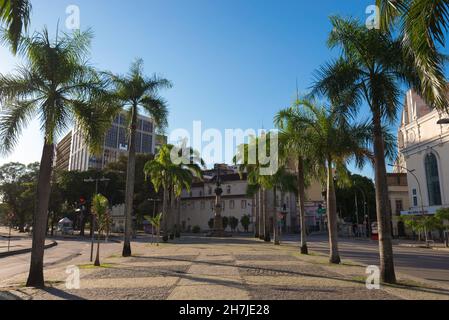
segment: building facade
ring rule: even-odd
[[[418,94],[411,90],[407,94],[398,135],[398,144],[402,166],[407,174],[410,210],[405,210],[402,214],[434,214],[438,208],[449,207],[449,155],[449,125],[441,124],[437,124],[438,121],[449,117],[447,113],[431,109]]]
[[[410,210],[410,202],[408,182],[407,175],[406,173],[391,173],[387,175],[388,194],[389,196],[389,203],[390,211],[392,215],[393,229],[393,234],[396,236],[405,236],[405,229],[404,225],[399,218],[404,211]]]
[[[183,190],[181,197],[180,210],[180,221],[182,230],[187,231],[191,230],[193,227],[198,226],[204,231],[209,229],[209,222],[214,216],[215,192],[217,177],[217,168],[220,167],[220,174],[221,188],[223,189],[222,200],[222,216],[231,217],[235,217],[240,221],[244,215],[249,215],[251,223],[249,231],[254,232],[255,219],[257,210],[261,210],[262,207],[259,196],[247,196],[248,183],[245,174],[241,177],[236,171],[236,167],[221,164],[216,166],[214,170],[206,170],[204,176],[204,181],[193,184],[190,192]],[[274,194],[272,190],[268,190],[266,194],[268,214],[270,218],[270,226],[273,226],[273,212],[277,212],[283,220],[284,232],[298,232],[300,222],[296,194],[277,191],[276,200],[274,204]],[[317,182],[310,185],[306,192],[307,201],[306,204],[306,224],[310,230],[318,229],[322,218],[318,214],[318,208],[325,208],[325,203],[323,200],[321,185]],[[243,226],[239,223],[238,230],[243,232]]]
[[[67,135],[62,138],[60,142],[56,145],[55,149],[54,164],[54,169],[58,171],[65,171],[69,170],[70,162],[70,154],[72,139],[72,131],[70,131]]]
[[[121,155],[128,153],[128,131],[126,126],[127,120],[127,115],[124,112],[115,118],[111,127],[106,134],[103,147],[99,155],[95,155],[91,153],[79,125],[75,125],[71,144],[69,162],[69,171],[86,171],[92,169],[103,169],[109,163],[117,161]],[[136,142],[137,140],[136,152],[146,154],[154,154],[156,147],[156,135],[154,131],[154,124],[151,118],[139,116],[136,134]]]

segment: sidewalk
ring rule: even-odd
[[[80,289],[67,289],[65,283],[67,277],[65,265],[54,269],[46,270],[46,279],[51,288],[44,290],[24,288],[20,285],[24,280],[26,275],[21,275],[8,280],[5,290],[8,294],[24,299],[88,299],[101,300],[108,299],[163,300],[169,299],[184,300],[207,300],[214,299],[237,300],[266,299],[293,300],[345,300],[360,299],[364,300],[399,299],[449,299],[449,288],[399,274],[399,284],[394,286],[382,285],[380,290],[368,290],[365,285],[366,267],[346,260],[343,265],[328,265],[326,256],[315,254],[304,256],[300,255],[295,248],[264,243],[250,238],[215,239],[195,237],[184,237],[176,243],[162,244],[158,247],[147,243],[133,243],[133,256],[129,258],[121,258],[121,245],[116,243],[116,253],[102,259],[103,267],[95,268],[90,265],[77,265],[80,269]]]
[[[8,241],[9,233],[9,228],[4,227],[0,227],[0,254],[8,253],[8,244],[9,241],[9,248],[9,252],[20,251],[24,250],[31,249],[32,245],[32,240],[31,236],[26,233],[20,233],[16,230],[11,230],[11,239]],[[51,240],[46,240],[45,245],[48,246],[54,242]]]

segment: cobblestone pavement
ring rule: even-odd
[[[316,254],[301,256],[294,247],[286,246],[276,246],[249,238],[215,239],[187,236],[175,242],[158,246],[142,243],[133,243],[133,256],[129,258],[120,257],[121,245],[116,243],[116,253],[102,258],[103,268],[94,268],[89,265],[79,264],[81,278],[79,290],[66,290],[65,281],[67,277],[65,264],[46,270],[46,279],[49,283],[49,288],[42,290],[24,288],[20,285],[24,280],[26,275],[21,275],[4,282],[0,295],[0,299],[16,298],[29,299],[110,299],[157,300],[161,299],[178,300],[198,300],[221,299],[229,300],[268,299],[299,299],[345,300],[360,299],[368,300],[393,299],[449,299],[449,290],[442,287],[436,287],[400,276],[400,286],[381,286],[381,290],[368,290],[365,285],[366,267],[352,263],[335,266],[329,265],[325,256]]]

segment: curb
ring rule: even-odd
[[[26,254],[24,253],[29,253],[33,250],[30,248],[26,249],[25,249],[13,251],[8,252],[0,253],[0,259],[3,258],[12,256],[17,255]],[[51,242],[53,243],[44,246],[44,250],[52,248],[58,245],[59,244],[55,241]]]

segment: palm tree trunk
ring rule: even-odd
[[[257,198],[257,194],[255,194],[253,198],[252,204],[252,208],[254,220],[254,236],[255,238],[259,238],[259,220],[258,209]]]
[[[167,204],[168,198],[167,196],[168,192],[167,188],[164,188],[163,193],[162,215],[163,224],[164,238],[164,239],[168,239],[168,223]]]
[[[125,194],[125,232],[123,252],[123,257],[128,257],[132,255],[131,248],[131,243],[133,218],[133,204],[134,192],[135,174],[136,152],[136,138],[137,116],[137,105],[133,106],[132,115],[131,126],[129,132],[129,151],[127,167],[126,191]]]
[[[97,240],[97,248],[96,257],[95,261],[94,266],[100,267],[101,266],[100,261],[100,231],[98,231]]]
[[[47,228],[48,210],[50,194],[51,184],[52,165],[53,161],[54,148],[54,144],[49,144],[45,141],[42,154],[37,189],[37,201],[33,221],[33,236],[30,267],[26,287],[44,287],[44,281],[43,266],[45,241]]]
[[[267,200],[267,191],[264,187],[262,190],[263,206],[264,226],[264,240],[265,242],[269,242],[271,241],[270,228],[270,223],[268,215]]]
[[[335,190],[333,173],[332,162],[330,156],[328,162],[327,177],[327,202],[328,222],[329,236],[330,258],[330,263],[335,264],[341,263],[338,246],[338,225],[337,218],[336,197]]]
[[[374,146],[375,168],[376,203],[376,210],[378,223],[379,241],[380,264],[381,274],[381,281],[388,283],[396,283],[394,264],[391,229],[391,219],[390,212],[388,209],[388,196],[387,177],[385,160],[384,143],[381,122],[381,117],[380,112],[376,112],[373,118],[374,132]]]
[[[272,211],[273,217],[273,230],[274,244],[276,245],[280,245],[279,232],[277,214],[276,207],[277,209],[277,189],[275,186],[273,189],[273,213]]]
[[[263,212],[263,211],[262,190],[260,188],[258,191],[258,206],[259,224],[258,226],[259,230],[259,238],[260,240],[264,240],[265,236],[265,228]]]
[[[307,240],[307,236],[305,216],[305,193],[304,170],[304,159],[299,156],[297,166],[297,175],[298,197],[298,204],[300,220],[301,246],[300,250],[301,254],[308,254]]]

